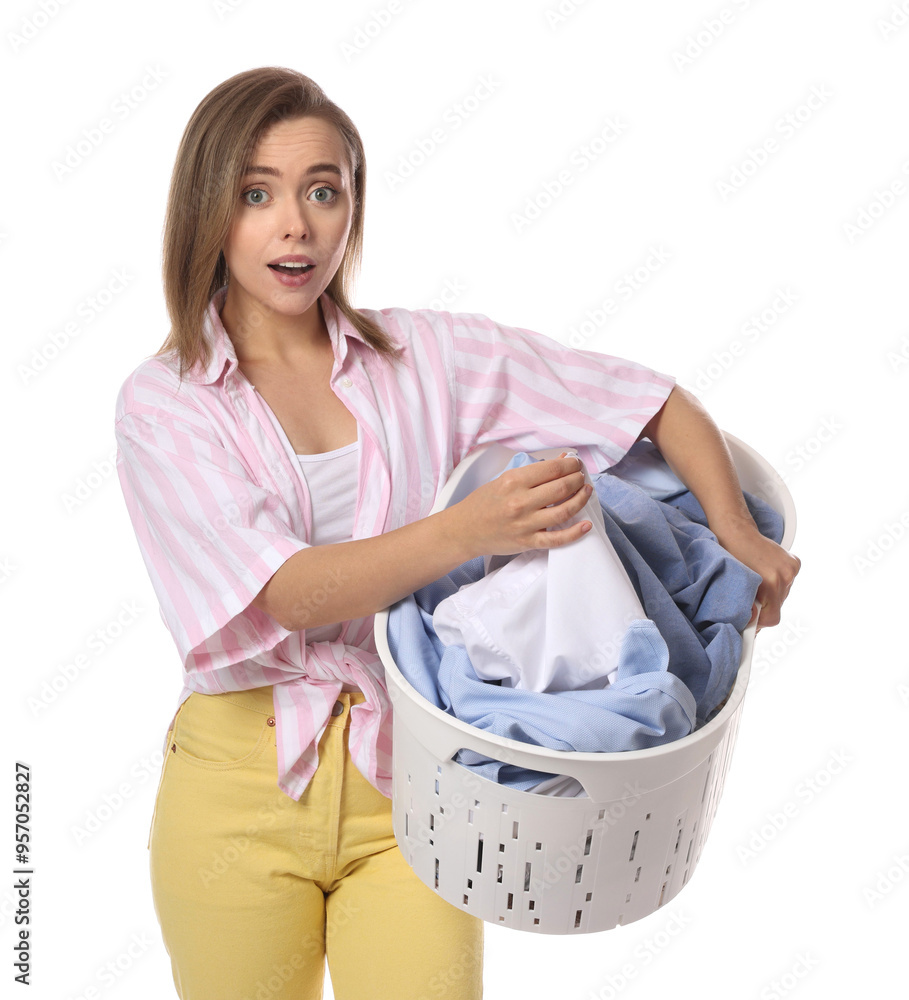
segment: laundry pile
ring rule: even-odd
[[[750,618],[760,577],[726,552],[709,529],[702,508],[649,441],[641,441],[615,467],[588,480],[595,488],[584,509],[569,522],[590,519],[594,529],[567,546],[470,560],[395,605],[389,612],[387,636],[396,665],[415,689],[432,704],[471,725],[503,737],[564,751],[609,752],[645,749],[683,738],[709,720],[729,695],[741,657],[741,634]],[[521,790],[560,795],[586,795],[577,781],[566,776],[510,765],[462,748],[454,760],[486,778]],[[759,497],[744,496],[761,533],[779,543],[783,532],[782,517]],[[516,453],[506,469],[536,461],[527,453]]]

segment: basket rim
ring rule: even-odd
[[[387,633],[389,612],[401,601],[375,613],[373,634],[377,649],[387,676],[415,707],[470,739],[476,739],[481,732],[483,741],[493,746],[540,760],[541,764],[572,760],[579,763],[653,761],[673,754],[678,755],[719,736],[741,707],[749,681],[758,614],[742,633],[742,650],[734,682],[724,705],[712,719],[685,737],[645,749],[604,752],[565,751],[498,736],[473,726],[433,705],[402,674],[391,654]],[[795,531],[795,505],[785,481],[766,459],[739,437],[725,430],[720,430],[734,454],[737,474],[739,455],[757,466],[777,491],[772,504],[783,517],[784,533],[781,546],[790,550]],[[457,471],[493,449],[516,454],[515,450],[496,442],[487,442],[465,456],[442,487],[431,513],[447,507],[460,481]],[[531,454],[542,456],[565,449],[534,449]],[[755,602],[753,610],[760,610]]]
[[[413,686],[401,672],[391,654],[387,639],[387,621],[390,608],[376,613],[375,634],[379,655],[387,674],[415,706],[446,725],[470,738],[475,738],[478,731],[482,733],[484,740],[505,750],[518,751],[540,759],[541,764],[556,761],[601,762],[652,760],[674,753],[678,754],[708,740],[724,729],[743,702],[749,681],[756,622],[749,625],[742,634],[742,654],[734,683],[723,708],[709,721],[686,736],[657,746],[638,750],[612,751],[568,751],[545,747],[497,735],[481,730],[446,712],[430,702]]]

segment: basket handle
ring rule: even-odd
[[[743,633],[742,653],[735,682],[726,704],[717,716],[694,733],[679,740],[643,750],[612,752],[582,752],[558,751],[500,737],[470,725],[425,700],[399,671],[391,656],[387,640],[387,609],[376,614],[376,638],[379,654],[385,667],[388,692],[394,710],[408,715],[408,727],[419,741],[439,760],[449,761],[464,748],[501,762],[538,771],[563,774],[578,780],[593,800],[606,801],[629,797],[629,783],[643,794],[668,784],[698,766],[724,738],[730,717],[738,711],[746,691],[755,635],[754,622]],[[611,767],[602,767],[607,760]]]

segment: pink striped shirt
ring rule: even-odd
[[[194,691],[209,694],[274,685],[279,789],[298,800],[318,767],[318,743],[343,682],[362,690],[366,700],[351,709],[349,747],[357,769],[384,795],[391,797],[391,706],[373,636],[373,615],[345,622],[337,641],[306,644],[304,630],[290,631],[250,603],[287,558],[310,544],[312,517],[307,488],[293,448],[238,365],[233,345],[220,320],[226,286],[212,298],[203,329],[214,350],[208,367],[197,364],[180,385],[174,355],[145,359],[123,383],[116,402],[117,471],[139,547],[160,605],[160,612],[182,660],[183,684],[177,707]],[[622,457],[670,393],[675,379],[637,364],[597,353],[572,349],[533,331],[503,326],[482,315],[396,308],[363,311],[404,348],[402,363],[395,368],[366,343],[325,292],[319,299],[335,356],[330,386],[357,419],[360,456],[353,539],[375,536],[427,516],[454,467],[476,446],[496,440],[518,451],[574,445],[590,470],[608,468]]]

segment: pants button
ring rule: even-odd
[[[331,712],[332,716],[336,717],[342,714],[344,710],[344,705],[340,700],[335,702]]]

